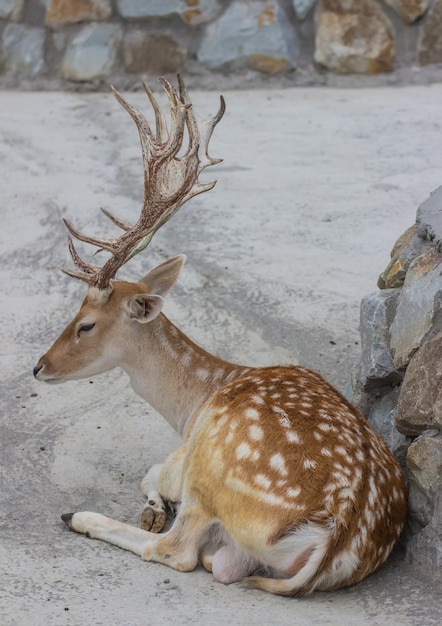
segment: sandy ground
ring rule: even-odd
[[[257,623],[285,625],[430,626],[441,622],[440,589],[396,556],[386,567],[356,588],[332,593],[317,593],[303,600],[277,598],[239,585],[223,586],[202,569],[185,575],[159,565],[145,563],[131,554],[68,532],[59,519],[62,512],[90,509],[136,524],[143,505],[138,483],[150,465],[161,461],[179,442],[169,426],[133,393],[125,376],[116,371],[92,380],[52,388],[32,380],[32,368],[79,306],[85,287],[57,271],[70,265],[61,217],[68,216],[82,230],[103,236],[113,233],[98,209],[101,205],[128,220],[135,219],[140,205],[142,183],[138,139],[132,122],[109,94],[0,93],[0,97],[1,247],[1,365],[2,369],[0,475],[0,623],[4,626],[187,624],[242,625]],[[368,89],[306,89],[237,91],[225,93],[229,110],[213,138],[212,153],[225,161],[205,174],[220,181],[212,192],[194,200],[157,235],[151,249],[133,260],[120,276],[136,278],[159,261],[181,252],[188,256],[187,265],[165,311],[190,337],[222,357],[248,364],[298,362],[318,370],[343,391],[359,351],[358,318],[360,297],[376,289],[377,276],[387,264],[392,243],[414,221],[416,208],[442,180],[441,117],[442,85]],[[214,92],[192,94],[199,112],[211,115],[218,105]],[[144,106],[144,96],[140,93],[130,95],[134,105]]]

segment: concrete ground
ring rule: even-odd
[[[134,394],[121,372],[55,387],[35,382],[31,369],[78,308],[85,287],[57,271],[70,264],[61,217],[68,216],[81,230],[105,236],[113,230],[98,210],[101,205],[127,220],[135,220],[143,192],[138,140],[132,121],[109,94],[0,93],[1,248],[1,349],[2,385],[0,427],[0,623],[4,626],[202,624],[239,626],[259,623],[283,625],[426,626],[442,623],[441,588],[396,555],[387,566],[355,588],[297,600],[275,597],[237,585],[223,586],[201,569],[185,574],[142,561],[132,554],[66,531],[60,513],[88,509],[137,524],[143,503],[138,483],[150,465],[163,460],[179,441],[168,425]],[[441,117],[442,85],[352,90],[308,88],[225,92],[228,110],[213,139],[212,153],[225,161],[204,176],[220,181],[213,191],[187,205],[155,238],[151,248],[132,261],[120,276],[136,278],[162,259],[183,252],[189,257],[185,269],[167,304],[166,313],[196,341],[225,358],[260,365],[291,361],[311,366],[343,390],[358,354],[358,312],[361,296],[375,290],[377,277],[387,264],[393,242],[414,220],[417,207],[442,180]],[[209,115],[218,108],[215,92],[192,93],[196,110]],[[148,110],[143,94],[130,94],[131,103]]]

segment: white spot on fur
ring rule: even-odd
[[[270,459],[269,463],[271,467],[277,471],[283,476],[287,476],[288,472],[285,461],[284,457],[279,453],[275,453]]]
[[[203,382],[206,382],[210,377],[210,371],[204,368],[197,368],[196,370],[196,374],[199,379]]]
[[[269,488],[271,484],[271,480],[269,478],[262,474],[258,474],[254,477],[254,481],[260,486],[266,489],[268,489]]]
[[[319,429],[325,432],[327,432],[335,429],[329,424],[325,423],[319,423],[318,426]]]
[[[258,441],[262,439],[264,435],[262,428],[256,425],[251,425],[249,428],[249,437],[254,441]]]
[[[317,466],[317,462],[315,460],[309,459],[305,459],[303,465],[305,469],[311,469],[316,467]]]
[[[235,432],[238,426],[237,422],[231,422],[229,426],[229,431],[226,437],[226,443],[230,443],[233,440],[235,436]]]
[[[334,451],[335,449],[335,452],[341,455],[346,456],[347,456],[347,450],[342,446],[335,446]]]
[[[291,510],[294,504],[286,502],[282,497],[276,495],[271,492],[264,491],[258,488],[253,488],[249,481],[248,484],[236,476],[230,471],[227,476],[225,482],[226,486],[235,490],[241,493],[243,493],[260,500],[266,504],[277,505]]]
[[[287,496],[291,498],[296,498],[300,495],[301,491],[301,489],[300,487],[294,488],[289,487],[286,491]]]
[[[338,487],[337,487],[336,483],[332,482],[328,483],[324,486],[323,491],[327,493],[327,492],[331,492],[336,491]]]
[[[253,395],[252,397],[251,395],[251,400],[256,404],[257,404],[261,405],[265,403],[264,402],[263,398],[259,395]]]
[[[249,419],[256,420],[257,420],[260,418],[260,414],[258,410],[252,407],[248,407],[245,411],[245,417]]]
[[[247,442],[243,442],[237,447],[236,452],[236,456],[238,460],[249,458],[251,454],[251,449]]]
[[[298,443],[300,442],[300,438],[297,432],[296,432],[292,430],[286,432],[286,436],[287,440],[291,443]]]
[[[272,408],[273,411],[278,414],[288,419],[288,415],[286,411],[281,407],[277,405],[273,405]]]

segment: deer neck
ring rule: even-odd
[[[129,374],[132,389],[161,414],[180,435],[184,434],[187,424],[204,403],[219,387],[235,378],[251,368],[233,364],[215,357],[198,346],[173,324],[168,319],[164,314],[160,314],[152,323],[137,325],[135,333],[125,347],[125,357],[121,367]]]

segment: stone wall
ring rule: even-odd
[[[180,72],[203,79],[209,75],[283,77],[295,83],[326,82],[328,76],[347,74],[377,75],[414,67],[434,66],[442,63],[442,0],[0,0],[0,76],[5,86],[38,86],[52,80],[61,84],[98,86],[110,78],[123,77],[120,87],[139,82],[139,76]]]
[[[354,372],[352,384],[353,400],[376,429],[381,433],[398,457],[404,468],[409,482],[409,520],[406,547],[409,557],[414,561],[441,573],[442,559],[442,187],[440,187],[418,208],[416,223],[401,236],[393,249],[390,262],[378,281],[379,291],[365,297],[361,304],[361,335],[362,357]]]

